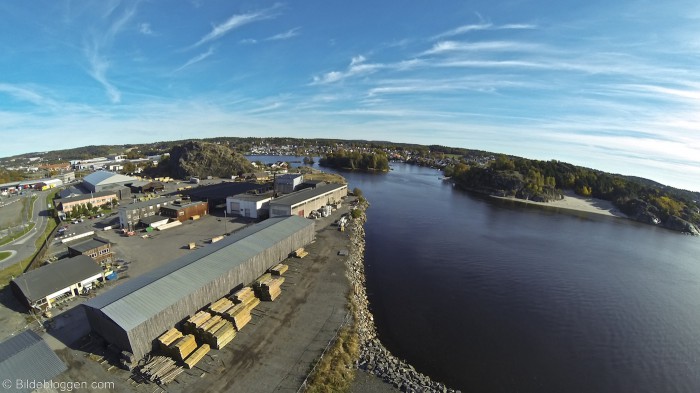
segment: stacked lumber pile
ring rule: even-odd
[[[220,315],[232,323],[238,332],[252,319],[251,312],[256,306],[260,304],[260,300],[256,298],[253,289],[249,287],[244,287],[244,288],[234,293],[230,298],[236,305]]]
[[[280,263],[270,268],[270,273],[275,276],[282,276],[288,269],[288,265],[282,264]]]
[[[183,335],[179,330],[175,328],[171,328],[171,329],[167,331],[163,334],[157,338],[160,348],[167,352],[169,346],[174,343],[177,339],[181,338]]]
[[[254,292],[252,288],[250,287],[245,287],[231,295],[230,299],[234,301],[234,303],[238,304],[243,303],[247,303],[251,298],[255,298]]]
[[[182,361],[193,352],[197,348],[197,344],[194,335],[188,334],[178,339],[170,345],[168,351],[174,359]]]
[[[185,368],[190,369],[194,367],[210,350],[209,344],[204,344],[199,347],[191,354],[184,360]]]
[[[303,258],[309,254],[303,247],[298,249],[293,252],[293,255],[298,258]]]
[[[203,340],[216,349],[221,349],[235,338],[236,332],[232,323],[222,319],[207,330],[202,333]]]
[[[281,293],[281,284],[285,281],[284,277],[276,277],[274,278],[268,273],[259,278],[255,283],[257,294],[260,299],[267,301],[274,301]]]
[[[225,297],[224,297],[211,304],[209,307],[209,309],[212,313],[216,314],[220,314],[224,312],[234,306],[233,302],[229,299]]]
[[[141,368],[140,373],[148,380],[160,384],[166,384],[173,381],[183,370],[183,368],[176,365],[176,362],[172,358],[164,356],[155,356],[147,361],[145,365]]]
[[[195,315],[190,317],[187,321],[185,321],[183,325],[183,329],[187,332],[191,333],[195,333],[201,326],[203,324],[213,317],[209,312],[205,311],[198,311]]]

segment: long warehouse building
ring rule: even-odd
[[[287,258],[291,252],[312,242],[315,237],[314,221],[294,216],[274,218],[245,228],[212,245],[202,248],[131,280],[85,303],[84,307],[92,330],[122,350],[132,352],[138,360],[153,348],[154,340],[164,332],[205,306],[229,293],[233,288],[249,284],[271,267]]]
[[[292,215],[304,217],[308,217],[313,210],[317,210],[326,205],[337,203],[347,196],[348,188],[347,184],[339,184],[329,183],[291,193],[269,201],[270,217],[275,217]]]

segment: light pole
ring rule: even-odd
[[[225,217],[224,221],[225,229],[225,233],[227,233],[227,212],[225,207],[224,213],[224,217]]]

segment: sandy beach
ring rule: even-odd
[[[617,217],[628,218],[627,216],[614,206],[611,202],[594,198],[586,198],[578,195],[570,191],[564,191],[564,199],[551,202],[537,202],[510,197],[494,197],[496,198],[514,201],[522,203],[538,205],[548,207],[578,211]]]

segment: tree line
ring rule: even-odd
[[[375,151],[373,152],[363,152],[339,150],[328,154],[320,159],[319,164],[323,166],[347,169],[355,170],[356,169],[362,170],[385,171],[389,171],[389,162],[387,156],[382,152]]]

